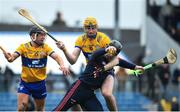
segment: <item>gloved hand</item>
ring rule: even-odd
[[[95,69],[93,73],[94,77],[94,78],[98,77],[98,76],[100,72],[104,72],[105,71],[104,66],[100,67],[95,67]]]

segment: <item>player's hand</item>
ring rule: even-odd
[[[11,53],[6,52],[4,48],[1,46],[0,45],[0,49],[3,53],[5,57],[8,61],[11,61],[12,57]]]
[[[137,72],[139,73],[134,75],[139,75],[144,73],[144,67],[136,65],[135,70],[139,71]]]
[[[94,78],[98,77],[99,73],[104,71],[104,67],[99,67],[101,68],[95,67],[95,71],[93,72]]]
[[[3,53],[5,57],[9,62],[12,58],[12,57],[11,53],[6,52]]]
[[[63,73],[65,76],[70,74],[70,72],[68,68],[64,66],[61,66],[60,69]]]
[[[116,52],[116,48],[114,46],[110,46],[106,48],[105,51],[110,54],[114,55]]]
[[[61,41],[57,41],[59,42],[56,42],[57,47],[62,50],[65,50],[65,46],[63,42]]]

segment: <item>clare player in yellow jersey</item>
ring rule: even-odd
[[[60,69],[63,73],[65,75],[69,74],[69,70],[64,66],[64,63],[61,57],[56,53],[46,44],[44,42],[46,38],[46,33],[44,32],[40,29],[34,26],[33,26],[30,31],[29,33],[31,38],[31,41],[20,45],[13,54],[4,51],[4,55],[8,62],[12,62],[20,56],[21,56],[22,62],[22,71],[20,83],[18,89],[18,103],[18,111],[23,111],[27,109],[28,103],[28,97],[31,96],[34,98],[35,106],[36,111],[42,111],[44,110],[45,100],[47,94],[46,91],[45,80],[47,76],[46,74],[46,70],[47,58],[49,56],[53,58],[59,65]]]
[[[88,17],[84,20],[83,25],[84,33],[78,37],[75,43],[75,47],[72,53],[70,53],[66,47],[63,42],[59,41],[57,43],[58,48],[60,48],[64,53],[68,61],[72,64],[76,63],[77,60],[81,52],[83,53],[87,61],[89,60],[93,52],[100,48],[104,48],[110,43],[110,39],[107,35],[102,32],[99,32],[98,29],[98,25],[96,19],[93,17]],[[101,92],[105,99],[107,104],[110,111],[117,111],[117,108],[115,98],[112,93],[113,93],[114,80],[114,76],[113,75],[109,75],[104,82],[101,88]]]

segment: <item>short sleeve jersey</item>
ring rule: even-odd
[[[97,32],[97,34],[95,38],[95,39],[88,38],[86,34],[80,35],[77,39],[75,43],[75,47],[77,47],[81,49],[83,53],[83,54],[85,57],[87,62],[89,61],[91,54],[92,56],[92,52],[93,52],[100,48],[105,48],[110,42],[110,38],[105,34],[101,32]]]
[[[21,55],[22,63],[22,70],[21,79],[26,82],[34,82],[41,81],[45,79],[46,79],[47,75],[46,74],[47,56],[52,54],[54,51],[46,44],[42,45],[44,46],[37,47],[33,47],[29,41],[28,43],[22,44],[17,48],[15,52]]]

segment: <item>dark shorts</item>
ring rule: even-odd
[[[30,95],[32,95],[33,98],[38,99],[44,99],[47,95],[46,89],[45,80],[36,82],[29,83],[25,82],[22,80],[21,79],[18,89],[18,93],[22,93]]]
[[[97,98],[94,93],[94,90],[90,89],[86,84],[79,80],[77,80],[71,87],[68,91],[64,97],[58,105],[54,110],[55,111],[66,111],[71,107],[76,104],[80,104],[83,110],[90,111],[103,111],[103,108],[101,104]]]

